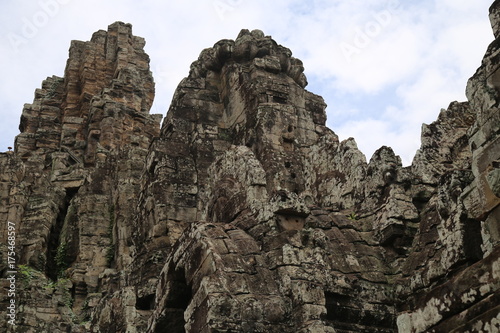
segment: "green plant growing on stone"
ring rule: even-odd
[[[350,220],[359,220],[360,218],[357,214],[353,212],[354,213],[351,213],[346,217]]]
[[[68,268],[67,257],[67,242],[63,242],[59,244],[59,245],[56,252],[55,260],[58,272],[58,276],[62,277],[63,275],[64,277],[64,271]]]
[[[65,290],[64,294],[63,295],[63,301],[66,307],[67,307],[71,309],[73,305],[74,301],[74,300],[71,295],[69,291]]]
[[[49,280],[49,281],[44,287],[44,289],[48,290],[53,289],[56,287],[57,283],[56,281]]]
[[[18,271],[21,275],[21,279],[25,282],[29,284],[33,278],[34,276],[35,270],[32,268],[26,265],[19,265],[18,267]]]
[[[46,289],[57,289],[64,286],[69,280],[70,279],[65,278],[61,278],[56,281],[51,280],[50,279],[44,287]]]

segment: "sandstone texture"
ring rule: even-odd
[[[325,100],[307,90],[303,64],[290,51],[259,30],[242,30],[235,40],[222,40],[202,51],[175,92],[170,108],[160,128],[161,115],[148,114],[154,97],[154,84],[143,39],[132,35],[131,26],[117,21],[85,42],[72,42],[64,78],[49,77],[35,93],[34,102],[24,106],[14,152],[0,153],[0,218],[16,225],[18,283],[16,327],[4,324],[6,332],[172,332],[308,332],[498,332],[500,328],[500,75],[500,38],[492,42],[481,65],[467,85],[468,102],[452,102],[432,124],[422,126],[422,144],[410,166],[404,168],[390,147],[382,147],[367,161],[352,138],[341,142],[335,133],[326,127]],[[7,229],[0,229],[2,286],[8,290]],[[494,1],[490,16],[495,37],[500,37],[500,2]],[[0,315],[5,319],[9,298],[2,292]]]

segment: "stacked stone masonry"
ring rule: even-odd
[[[19,284],[17,326],[4,325],[6,332],[201,332],[326,332],[498,332],[500,328],[500,119],[499,38],[490,45],[481,66],[467,84],[468,102],[452,102],[434,123],[422,126],[422,143],[411,166],[404,167],[390,147],[382,147],[367,161],[352,139],[340,142],[336,134],[326,127],[326,105],[321,97],[307,91],[303,65],[291,52],[260,31],[242,30],[236,40],[222,40],[202,52],[178,87],[166,116],[148,114],[154,97],[154,83],[142,38],[132,35],[132,25],[116,22],[87,42],[72,41],[64,77],[49,77],[35,93],[34,102],[24,106],[14,152],[0,153],[0,217],[15,224],[17,229]],[[7,231],[0,229],[2,288],[7,289]],[[489,11],[495,37],[500,37],[500,2],[496,0]],[[2,292],[0,316],[6,318],[7,296]]]

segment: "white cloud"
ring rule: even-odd
[[[32,101],[34,91],[48,75],[62,75],[71,39],[89,40],[94,32],[118,20],[134,24],[134,34],[146,38],[146,52],[151,56],[151,65],[157,86],[152,113],[166,113],[175,87],[188,72],[190,63],[197,58],[201,50],[224,38],[235,39],[241,28],[260,29],[291,50],[295,56],[303,60],[311,87],[318,88],[328,104],[329,122],[342,139],[353,135],[368,158],[379,145],[389,145],[408,162],[419,144],[420,124],[435,120],[440,109],[454,100],[463,100],[466,81],[479,65],[487,44],[493,39],[488,20],[489,1],[427,0],[417,3],[394,0],[345,1],[335,0],[277,0],[272,2],[261,0],[246,0],[170,1],[150,0],[141,2],[111,0],[107,1],[45,0],[0,3],[0,48],[0,74],[4,80],[0,83],[1,118],[0,151],[11,145],[15,136],[23,104]],[[10,32],[23,36],[24,23],[45,10],[41,3],[63,3],[45,24],[15,52],[7,37]],[[353,45],[358,50],[349,63],[341,49],[342,43]],[[373,101],[378,95],[382,99],[373,105],[362,101]],[[364,34],[368,39],[363,43]]]
[[[359,149],[364,152],[368,161],[376,150],[383,146],[390,146],[396,153],[403,152],[399,154],[402,159],[404,165],[408,165],[414,155],[405,153],[415,148],[415,144],[419,142],[416,136],[420,132],[420,128],[410,130],[406,127],[402,127],[397,129],[393,128],[394,124],[386,120],[367,119],[349,122],[344,124],[336,130],[340,137],[344,139],[351,137],[355,138]],[[358,138],[362,138],[360,141]]]
[[[386,73],[384,80],[373,80],[374,87],[391,89],[392,85],[396,85],[393,98],[387,101],[387,108],[377,109],[366,119],[354,118],[333,128],[343,138],[354,135],[360,148],[369,156],[381,145],[390,145],[402,157],[405,164],[409,164],[416,150],[420,145],[420,127],[423,122],[429,123],[435,120],[441,108],[445,108],[454,100],[465,101],[465,87],[468,79],[479,65],[488,43],[493,39],[486,15],[489,4],[485,1],[478,7],[476,2],[474,7],[443,2],[438,1],[432,12],[428,8],[415,6],[412,11],[398,12],[397,28],[379,36],[379,40],[374,47],[366,49],[362,56],[373,59],[379,70],[370,70],[366,67],[362,67],[358,70],[350,68],[348,72],[375,75],[384,68]],[[355,82],[351,79],[351,89],[360,91],[363,87],[367,92],[369,85]],[[350,79],[338,79],[339,85]],[[386,63],[391,64],[387,68],[383,67]],[[384,60],[384,51],[387,55]]]

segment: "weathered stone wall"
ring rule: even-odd
[[[420,172],[431,177],[425,181],[436,187],[437,194],[425,203],[419,230],[416,236],[418,242],[407,260],[406,271],[411,273],[403,285],[401,298],[408,303],[402,306],[398,318],[399,331],[418,332],[430,331],[441,332],[494,332],[500,329],[499,257],[500,199],[498,189],[500,169],[500,114],[497,107],[499,99],[497,82],[499,21],[500,2],[495,1],[490,9],[490,18],[496,40],[489,46],[481,66],[469,81],[467,87],[468,106],[451,105],[448,114],[442,112],[436,122],[430,126],[424,126],[422,148],[412,165]],[[442,144],[451,138],[452,145]]]
[[[96,32],[89,42],[72,42],[64,78],[49,77],[36,92],[34,102],[25,106],[21,117],[20,134],[16,139],[15,151],[1,154],[2,193],[2,220],[14,222],[17,228],[17,263],[24,265],[17,277],[23,280],[18,297],[18,331],[34,332],[85,331],[81,323],[89,320],[90,310],[103,298],[103,291],[118,287],[119,274],[117,270],[130,262],[129,246],[122,233],[131,233],[132,226],[130,219],[136,204],[147,151],[152,139],[159,135],[161,115],[148,115],[154,94],[154,84],[149,68],[149,57],[143,52],[144,40],[131,34],[131,26],[119,22],[109,26],[109,30]],[[1,234],[2,245],[6,240],[6,234]],[[2,260],[2,273],[7,269]]]
[[[149,115],[155,89],[142,39],[132,35],[130,25],[118,22],[94,34],[89,42],[72,42],[64,78],[49,77],[36,92],[34,102],[24,106],[15,151],[0,154],[0,217],[16,223],[23,285],[19,298],[18,332],[378,332],[450,332],[499,330],[499,156],[498,137],[497,40],[491,44],[482,65],[470,80],[467,91],[469,102],[453,102],[432,124],[422,126],[422,144],[411,166],[405,168],[389,146],[380,148],[368,162],[352,138],[341,142],[327,126],[324,99],[304,89],[307,83],[302,62],[292,56],[292,52],[258,30],[243,30],[235,40],[223,40],[202,52],[178,87],[160,131],[158,115]],[[494,3],[490,15],[495,36],[499,36],[497,19],[500,6]],[[6,253],[6,232],[1,231],[2,253]],[[6,261],[2,255],[0,270],[6,272]]]

